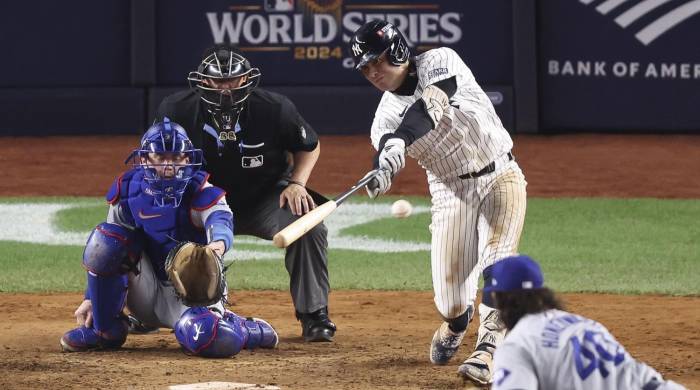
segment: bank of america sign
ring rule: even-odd
[[[578,0],[582,4],[593,6],[600,14],[607,15],[613,11],[620,12],[614,20],[620,27],[632,29],[635,22],[646,16],[653,16],[652,20],[635,32],[635,36],[643,45],[648,45],[661,36],[696,15],[700,13],[700,0],[687,0],[678,5],[664,11],[659,10],[664,5],[671,2],[678,3],[678,1],[670,0],[606,0],[602,1],[594,0]]]

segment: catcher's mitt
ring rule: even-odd
[[[170,251],[165,262],[165,270],[178,295],[185,305],[192,307],[212,305],[225,298],[225,269],[222,259],[210,248],[203,245],[191,242],[181,242]]]

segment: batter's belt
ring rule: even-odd
[[[468,179],[475,178],[494,172],[496,167],[496,161],[493,161],[481,170],[477,172],[472,172],[463,174],[458,176],[461,179]],[[511,161],[514,158],[512,153],[508,151],[507,155],[507,161]]]

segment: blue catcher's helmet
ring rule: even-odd
[[[195,149],[184,128],[175,122],[170,122],[167,118],[162,122],[154,123],[145,133],[141,140],[140,148],[134,150],[130,157],[133,165],[143,169],[148,192],[155,198],[155,205],[160,206],[178,207],[188,183],[193,176],[202,166],[203,154],[201,149]]]

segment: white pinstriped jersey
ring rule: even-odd
[[[503,342],[496,350],[494,366],[493,389],[682,389],[683,387],[671,381],[664,382],[660,374],[647,365],[632,358],[603,325],[592,320],[560,310],[549,310],[541,313],[524,316],[508,334]]]
[[[470,70],[458,55],[452,49],[444,47],[430,50],[416,57],[415,61],[418,78],[418,83],[415,93],[411,96],[402,96],[389,92],[385,92],[376,111],[371,132],[372,145],[377,149],[382,135],[396,131],[407,109],[420,98],[426,86],[456,76],[457,91],[450,99],[450,103],[437,127],[418,139],[407,148],[407,154],[417,160],[419,164],[431,174],[444,179],[472,172],[477,172],[512,149],[513,143],[508,133],[503,126],[490,100],[478,84]]]

